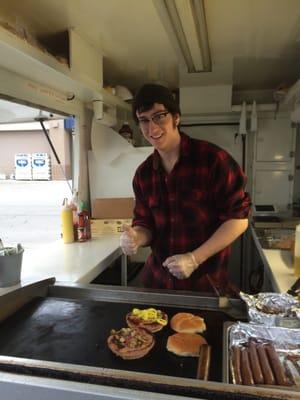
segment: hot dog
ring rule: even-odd
[[[271,366],[275,376],[278,385],[282,385],[284,386],[289,385],[289,383],[284,371],[284,369],[281,363],[277,353],[273,345],[274,344],[269,344],[267,345],[266,346],[266,350],[269,360]]]
[[[197,372],[197,379],[207,380],[208,378],[210,362],[211,347],[206,344],[204,344],[200,347],[199,360]]]
[[[266,351],[263,345],[258,345],[257,348],[258,357],[260,362],[261,368],[263,375],[264,379],[264,383],[269,385],[273,385],[275,384],[275,380],[274,375],[270,366],[270,364],[267,356]]]
[[[242,384],[241,367],[241,348],[238,346],[232,346],[231,351],[232,367],[232,371],[234,383],[239,385]]]
[[[242,349],[241,352],[241,370],[242,380],[243,384],[248,385],[253,385],[254,383],[254,381],[250,365],[247,349]]]
[[[249,342],[248,352],[251,368],[253,376],[254,382],[258,384],[263,384],[264,382],[264,378],[258,356],[256,348],[256,344],[252,341]]]

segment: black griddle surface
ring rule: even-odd
[[[126,326],[125,316],[133,307],[142,308],[148,308],[148,305],[140,305],[83,300],[70,300],[48,297],[34,299],[0,325],[0,355],[66,363],[106,368],[174,376],[188,378],[196,378],[197,365],[198,359],[193,357],[179,357],[167,351],[166,346],[168,336],[174,333],[169,326],[164,327],[162,331],[154,334],[156,341],[154,348],[143,359],[133,360],[123,360],[112,353],[107,346],[106,341],[112,329],[119,329]],[[216,311],[181,309],[166,307],[157,307],[168,314],[169,319],[178,312],[191,312],[202,316],[206,320],[207,330],[203,335],[212,348],[212,356],[209,380],[222,381],[222,345],[223,323],[229,319],[225,313]]]

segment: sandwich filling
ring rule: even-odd
[[[130,327],[140,327],[145,329],[152,333],[161,330],[165,326],[166,326],[168,322],[168,318],[167,314],[159,310],[152,308],[141,310],[136,308],[132,310],[132,312],[127,314],[126,319],[127,325]]]
[[[151,350],[155,343],[154,338],[150,333],[143,329],[139,328],[123,328],[117,331],[112,330],[110,335],[107,340],[108,346],[113,353],[120,357],[124,359],[135,359],[140,358],[144,356]]]

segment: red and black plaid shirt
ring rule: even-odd
[[[133,185],[136,201],[134,212],[133,226],[142,226],[150,230],[152,234],[151,253],[145,264],[142,278],[144,287],[188,290],[213,291],[206,277],[207,272],[217,285],[226,287],[228,280],[227,262],[230,251],[229,246],[203,263],[188,279],[178,280],[162,264],[167,257],[192,251],[198,247],[209,238],[224,221],[231,219],[242,219],[248,216],[250,201],[248,194],[243,191],[246,179],[241,169],[234,159],[225,151],[209,142],[193,139],[181,132],[180,156],[178,161],[170,174],[166,174],[160,160],[159,154],[156,150],[138,167],[133,181]]]

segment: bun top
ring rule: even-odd
[[[170,324],[171,328],[177,332],[182,333],[200,333],[206,330],[206,325],[204,321],[204,319],[199,316],[196,316],[190,313],[177,313],[177,314],[173,316],[170,322]]]
[[[167,343],[167,350],[176,354],[180,356],[199,356],[200,347],[204,344],[207,344],[207,342],[203,336],[197,334],[181,333],[176,333],[176,334],[169,336]]]

